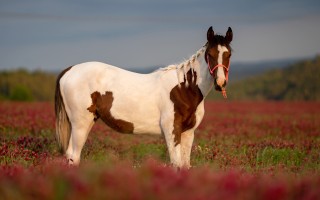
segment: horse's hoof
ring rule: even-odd
[[[68,160],[67,158],[68,165],[74,165],[74,163],[73,159],[69,158]]]

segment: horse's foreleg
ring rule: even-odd
[[[164,133],[165,138],[169,154],[171,165],[172,163],[173,167],[180,168],[182,167],[181,156],[181,145],[179,144],[176,145],[174,141],[174,137],[172,133]]]
[[[181,145],[179,144],[175,144],[173,130],[172,120],[161,120],[161,125],[162,131],[166,141],[167,147],[169,153],[170,161],[173,166],[178,168],[182,167],[181,156]]]
[[[182,166],[186,168],[190,168],[191,167],[190,162],[190,158],[192,146],[194,138],[194,130],[190,130],[183,132],[181,135],[181,156]]]

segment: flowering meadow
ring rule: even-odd
[[[167,199],[309,199],[320,199],[320,102],[227,102],[207,102],[205,106],[205,118],[196,132],[194,144],[192,150],[191,162],[193,166],[190,170],[183,169],[179,170],[171,168],[164,139],[160,136],[120,134],[115,132],[99,121],[93,127],[82,153],[82,161],[80,167],[73,167],[66,165],[65,159],[60,155],[54,136],[54,115],[52,103],[40,102],[25,103],[17,102],[0,102],[0,199]]]

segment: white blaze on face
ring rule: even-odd
[[[217,72],[217,84],[222,87],[222,86],[224,83],[226,79],[223,67],[218,67]],[[228,52],[228,49],[224,46],[218,45],[218,65],[222,65],[223,63],[223,56],[224,52]]]

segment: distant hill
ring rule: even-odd
[[[30,72],[23,69],[8,71],[4,71],[0,72],[0,100],[28,101],[52,101],[54,97],[55,81],[56,75],[40,71],[36,71]]]
[[[233,100],[320,100],[320,55],[312,59],[308,59],[292,64],[293,60],[286,60],[269,62],[245,64],[236,64],[232,65],[230,82],[227,89],[228,99]],[[49,73],[41,71],[35,71],[31,72],[23,69],[0,72],[0,100],[35,101],[53,101],[54,96],[56,73]],[[222,94],[215,92],[211,92],[208,98],[215,99],[222,99]],[[132,71],[143,73],[148,73],[156,69],[156,67],[144,70],[138,69]],[[290,63],[287,67],[283,67],[286,63]]]
[[[281,69],[276,69],[270,70],[260,75],[259,75],[230,83],[227,90],[228,98],[234,100],[320,100],[320,55],[315,58],[298,62]],[[221,99],[220,95],[215,92],[209,96],[214,99]]]
[[[303,59],[300,59],[302,58],[298,59],[283,59],[267,61],[247,62],[232,62],[231,64],[231,68],[229,76],[231,81],[232,82],[236,81],[241,80],[248,77],[257,75],[265,72],[271,69],[279,68],[283,68],[287,66],[295,63]],[[154,71],[160,68],[161,67],[165,67],[165,65],[161,66],[153,66],[141,68],[137,67],[133,68],[126,69],[134,72],[146,74]]]
[[[230,68],[231,66],[230,75],[229,73],[230,81],[232,82],[244,79],[250,77],[258,75],[268,71],[272,69],[277,69],[284,68],[288,66],[296,63],[302,60],[307,60],[305,59],[297,58],[299,59],[283,59],[266,61],[248,62],[237,62],[233,63],[232,61]]]

